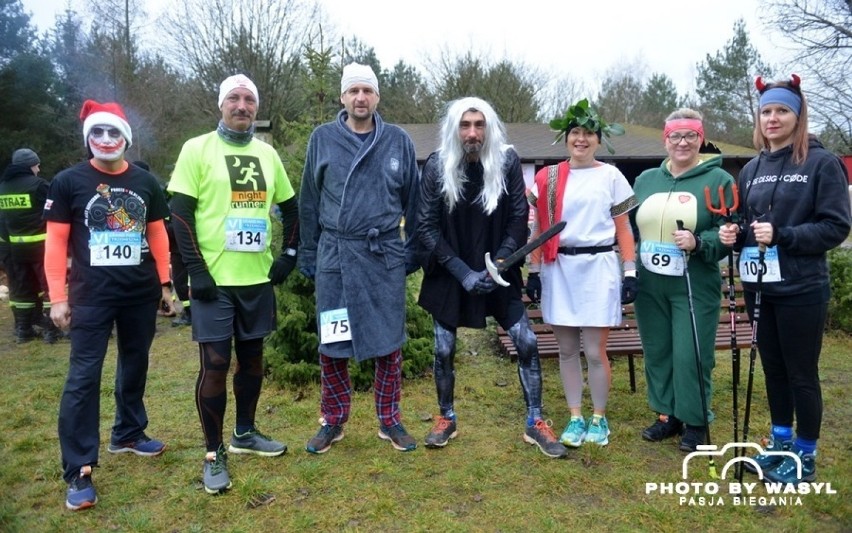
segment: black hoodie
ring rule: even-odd
[[[773,226],[773,245],[777,246],[782,278],[780,282],[762,283],[762,296],[771,301],[775,295],[791,302],[787,297],[796,296],[802,304],[828,300],[829,277],[826,252],[842,243],[850,234],[850,203],[847,190],[848,180],[845,169],[839,158],[824,148],[816,138],[810,138],[807,158],[800,166],[793,162],[792,145],[773,152],[763,151],[743,168],[739,175],[740,210],[744,226],[737,243],[737,249],[747,246],[757,246],[749,225],[752,221],[771,222]],[[743,282],[747,290],[756,290],[756,283]]]

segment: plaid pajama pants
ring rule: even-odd
[[[341,425],[348,421],[351,405],[351,384],[348,370],[349,358],[333,358],[320,353],[322,395],[321,396],[321,413],[328,425]],[[375,359],[374,397],[377,416],[382,425],[389,426],[398,424],[401,418],[399,405],[401,396],[401,365],[402,359],[401,350],[397,350],[387,355]]]

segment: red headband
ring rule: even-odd
[[[699,135],[703,143],[704,135],[703,125],[702,120],[683,118],[666,121],[664,129],[664,139],[667,138],[670,133],[677,130],[686,129],[694,131],[699,134]]]

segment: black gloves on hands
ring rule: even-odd
[[[273,263],[270,268],[268,276],[273,285],[278,285],[284,282],[296,265],[296,257],[287,254],[282,252],[282,253]]]
[[[466,291],[472,294],[481,295],[487,294],[493,291],[497,286],[496,282],[491,277],[487,270],[476,272],[470,269],[469,272],[460,282]]]
[[[485,270],[477,272],[469,268],[467,264],[458,257],[454,257],[446,262],[444,266],[460,283],[468,293],[480,295],[487,294],[493,291],[497,286],[496,282],[492,279],[489,273]]]
[[[190,296],[198,300],[205,301],[212,301],[218,299],[218,290],[214,280],[208,271],[205,269],[190,273]]]
[[[634,276],[625,276],[622,281],[621,296],[621,300],[622,304],[629,304],[635,301],[638,291],[638,279]]]
[[[529,273],[525,289],[527,295],[531,302],[535,303],[539,301],[541,297],[541,293],[542,287],[540,278],[538,273]]]
[[[491,292],[497,288],[497,284],[495,281],[487,271],[483,271],[479,273],[481,277],[476,282],[471,293],[479,295],[484,295]]]

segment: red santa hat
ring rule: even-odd
[[[86,144],[90,132],[93,127],[99,125],[113,126],[120,131],[125,139],[129,148],[132,143],[132,132],[124,111],[119,104],[113,102],[103,103],[99,103],[93,100],[86,100],[83,104],[80,114],[80,119],[83,120],[83,132],[84,144]]]

